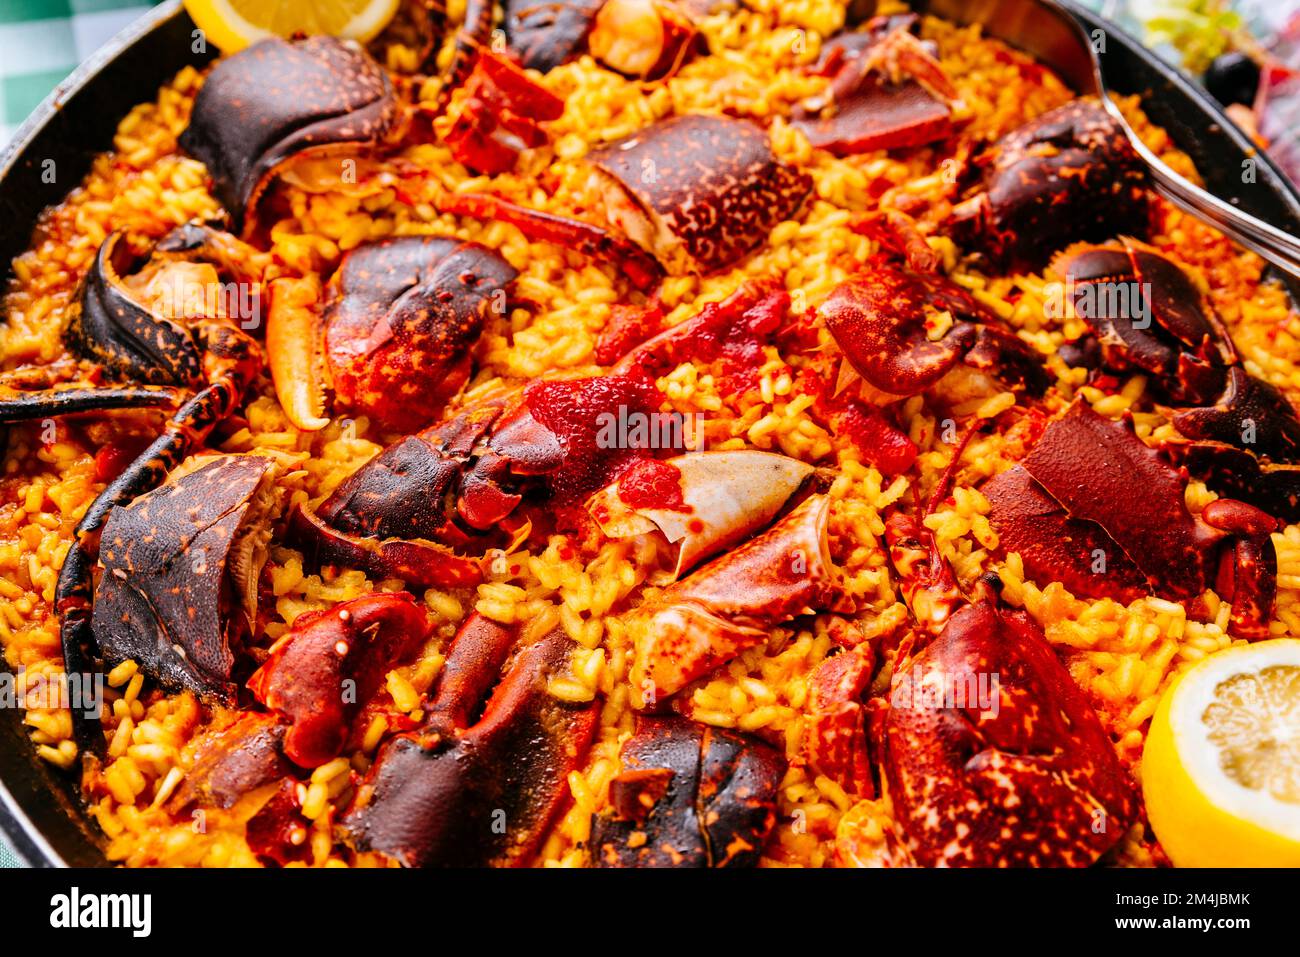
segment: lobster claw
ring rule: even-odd
[[[775,822],[776,794],[785,770],[785,759],[773,747],[732,731],[706,726],[683,718],[639,715],[634,732],[622,748],[623,771],[610,783],[610,810],[592,817],[592,864],[597,867],[665,867],[682,868],[755,866]]]
[[[384,240],[352,249],[319,297],[313,280],[276,279],[267,331],[273,380],[286,413],[300,430],[323,428],[324,382],[331,382],[336,407],[369,416],[384,430],[408,432],[425,425],[464,384],[470,372],[470,351],[490,313],[505,315],[506,288],[518,273],[497,254],[479,245],[437,237],[411,236]],[[322,349],[328,368],[320,370],[319,354]]]
[[[960,361],[994,374],[1015,387],[1040,395],[1048,382],[1037,353],[1013,334],[1001,328],[996,317],[967,292],[939,274],[921,273],[882,263],[869,274],[846,281],[835,288],[817,311],[851,367],[873,388],[893,396],[914,395],[933,385]]]
[[[839,594],[827,542],[829,497],[814,494],[767,531],[707,565],[632,612],[626,622],[637,646],[630,681],[640,689],[649,706],[768,638],[772,628],[796,617],[832,606]]]
[[[346,601],[330,609],[301,615],[272,649],[269,657],[247,682],[256,699],[288,723],[283,744],[284,754],[299,767],[314,768],[326,763],[342,750],[353,720],[378,689],[388,671],[427,640],[431,630],[426,612],[406,593],[378,593]]]
[[[404,432],[426,424],[469,378],[469,348],[477,339],[488,314],[506,314],[506,288],[518,274],[501,256],[479,245],[434,237],[402,237],[364,246],[349,253],[324,291],[324,342],[337,402],[343,407],[372,416],[383,428]]]
[[[690,114],[670,118],[592,152],[589,157],[604,203],[607,220],[650,253],[673,275],[688,271],[715,272],[731,266],[761,243],[779,222],[792,218],[812,188],[811,176],[777,161],[766,133],[750,121],[728,117]]]
[[[913,857],[924,866],[1087,866],[1120,840],[1136,815],[1135,794],[1098,719],[1038,628],[1025,616],[982,602],[959,609],[939,637],[897,671],[884,724],[884,770],[896,816]]]
[[[430,706],[430,718],[423,730],[394,738],[382,749],[342,823],[358,850],[381,852],[408,867],[441,866],[518,866],[527,862],[569,796],[567,773],[581,766],[599,721],[597,704],[569,705],[550,697],[547,680],[563,668],[573,643],[559,630],[520,650],[488,699],[477,722],[472,719],[515,641],[513,632],[475,614],[462,626],[448,651],[445,671]]]
[[[669,543],[678,545],[675,578],[705,558],[717,554],[768,524],[813,471],[813,467],[786,456],[752,450],[696,452],[664,460],[643,460],[644,469],[635,468],[588,500],[588,509],[604,534],[614,539],[660,531]]]
[[[1048,270],[1066,284],[1074,313],[1091,327],[1100,345],[1104,363],[1118,370],[1133,366],[1154,375],[1167,393],[1176,400],[1208,401],[1224,388],[1224,366],[1229,360],[1230,342],[1209,303],[1184,270],[1162,255],[1133,240],[1124,238],[1119,245],[1074,244],[1056,257]]]
[[[1260,454],[1282,461],[1294,461],[1300,457],[1300,422],[1290,401],[1278,388],[1265,381],[1250,375],[1238,365],[1227,370],[1225,388],[1211,405],[1180,410],[1174,413],[1172,420],[1179,432],[1193,440],[1207,440],[1247,446]]]
[[[142,263],[129,247],[122,232],[114,232],[101,245],[79,295],[69,312],[67,335],[69,343],[80,352],[99,361],[116,376],[134,381],[163,385],[196,386],[202,379],[202,352],[183,321],[154,312],[145,298],[150,276],[158,279],[158,269],[141,275],[133,285],[126,280]],[[215,287],[217,276],[210,266],[206,275],[196,276],[199,289]],[[183,283],[186,277],[176,276]]]
[[[1269,514],[1247,503],[1221,499],[1210,504],[1197,518],[1185,506],[1186,477],[1145,444],[1126,425],[1103,418],[1078,401],[1061,418],[1051,423],[1021,464],[987,481],[981,490],[990,504],[990,517],[1003,552],[1019,552],[1027,574],[1041,581],[1059,580],[1075,595],[1094,598],[1111,597],[1127,602],[1153,591],[1186,601],[1198,599],[1223,567],[1217,583],[1233,604],[1233,633],[1243,637],[1261,637],[1267,630],[1275,592],[1276,558],[1269,534],[1277,523]],[[1135,486],[1143,490],[1143,508],[1135,511],[1126,504],[1125,494]],[[1093,466],[1089,482],[1079,482],[1077,462],[1090,462]],[[1221,549],[1227,536],[1236,537],[1221,558]]]

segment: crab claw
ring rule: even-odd
[[[940,275],[919,273],[882,263],[869,274],[839,284],[817,310],[851,367],[873,388],[894,396],[914,395],[932,386],[960,361],[1034,394],[1040,394],[1048,382],[1038,354],[1014,334],[1002,328],[996,317],[966,291]]]
[[[785,758],[771,746],[732,731],[707,726],[678,717],[655,717],[638,715],[634,732],[622,748],[623,771],[610,782],[610,809],[592,817],[592,864],[597,867],[750,867],[756,865],[775,822],[776,794],[785,770]]]
[[[974,195],[954,208],[952,227],[961,242],[982,249],[995,263],[1017,271],[1040,269],[1055,251],[1076,240],[1098,242],[1119,234],[1141,235],[1147,231],[1148,205],[1143,166],[1120,124],[1094,99],[1078,99],[1042,115],[1003,137],[992,148],[982,183]]]
[[[772,628],[794,618],[826,608],[838,598],[837,583],[827,544],[829,497],[814,494],[761,535],[722,556],[632,612],[626,621],[636,647],[631,679],[651,705],[768,638]]]
[[[776,160],[766,133],[752,122],[728,117],[690,114],[672,117],[590,153],[589,159],[604,200],[606,220],[651,254],[674,276],[687,271],[716,272],[731,266],[764,241],[775,225],[794,216],[813,187],[810,175]]]
[[[280,715],[289,725],[284,738],[284,754],[300,767],[313,768],[326,763],[342,750],[354,718],[378,689],[390,668],[423,644],[432,630],[426,613],[409,595],[398,593],[371,594],[342,603],[330,609],[301,615],[272,649],[269,657],[252,676],[247,685],[261,704]]]
[[[897,672],[884,725],[884,769],[891,800],[911,853],[923,866],[1088,866],[1123,837],[1137,812],[1134,792],[1097,717],[1036,626],[1025,614],[1003,611],[986,601],[959,609],[941,635]]]
[[[327,156],[347,160],[396,140],[404,129],[404,114],[387,73],[357,46],[328,36],[314,36],[299,40],[269,38],[217,63],[196,98],[190,123],[179,139],[181,147],[208,167],[215,194],[231,216],[235,229],[246,235],[256,227],[259,203],[275,178],[288,170],[293,163]]]
[[[272,460],[257,456],[226,455],[170,476],[165,484],[113,510],[102,535],[100,555],[104,568],[94,599],[92,629],[107,661],[114,664],[132,658],[144,672],[171,690],[183,688],[227,701],[234,700],[236,655],[256,615],[257,578],[266,559],[272,513],[277,503]],[[229,608],[231,595],[240,605]]]
[[[754,450],[693,452],[665,460],[646,459],[590,499],[587,507],[605,535],[616,539],[660,531],[669,543],[678,545],[674,577],[679,576],[703,559],[719,553],[770,522],[813,470],[811,466],[786,456]]]
[[[453,716],[469,719],[479,711],[480,697],[491,687],[509,644],[495,626],[474,615],[466,622],[448,650],[446,670],[430,706],[430,720],[422,731],[398,736],[384,746],[341,823],[358,850],[381,852],[408,867],[441,866],[520,866],[529,863],[548,827],[570,796],[566,776],[583,763],[598,722],[597,704],[569,705],[550,696],[547,679],[563,670],[573,643],[559,630],[519,650],[472,725],[461,727]]]

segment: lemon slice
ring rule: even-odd
[[[1164,695],[1153,718],[1144,750],[1141,775],[1148,816],[1156,835],[1175,865],[1190,867],[1300,867],[1300,639],[1276,639],[1224,650],[1205,659],[1181,675]]]
[[[366,41],[374,37],[387,25],[398,9],[399,0],[185,0],[184,6],[196,24],[216,46],[228,54],[273,35],[288,37],[296,33],[311,34],[326,34]]]

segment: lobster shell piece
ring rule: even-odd
[[[623,772],[610,782],[610,811],[592,817],[592,863],[598,867],[743,867],[755,865],[775,821],[775,797],[785,770],[785,759],[771,746],[743,735],[676,717],[638,716],[634,734],[622,748]]]
[[[589,158],[604,179],[607,218],[653,254],[671,271],[692,267],[706,273],[725,269],[763,242],[772,228],[795,214],[812,188],[811,176],[776,161],[766,133],[750,121],[728,117],[691,114],[670,118],[593,152]]]
[[[359,849],[382,852],[406,866],[519,866],[529,864],[549,825],[569,797],[567,774],[582,764],[598,722],[598,706],[565,704],[549,696],[546,679],[562,668],[573,645],[561,629],[520,650],[473,725],[463,729],[455,719],[477,713],[475,696],[487,690],[507,646],[500,631],[471,617],[448,651],[447,672],[431,705],[431,720],[421,732],[399,736],[384,746],[342,823]]]
[[[220,62],[210,73],[196,99],[190,123],[179,139],[181,147],[206,165],[214,181],[214,193],[232,217],[234,228],[247,234],[254,227],[257,203],[274,176],[292,159],[336,152],[340,154],[377,145],[395,134],[401,126],[402,112],[388,74],[357,46],[324,35],[298,40],[268,38]]]
[[[324,307],[325,345],[337,400],[341,406],[373,417],[382,428],[408,433],[428,423],[467,380],[470,367],[469,347],[476,341],[491,308],[505,314],[505,288],[518,274],[503,258],[481,245],[436,237],[413,236],[395,238],[360,247],[350,252],[326,288]]]
[[[1021,465],[985,483],[992,521],[1005,551],[1019,551],[1029,574],[1040,581],[1061,580],[1073,593],[1088,597],[1112,597],[1126,602],[1155,590],[1179,599],[1193,599],[1204,591],[1212,566],[1212,549],[1224,536],[1189,513],[1184,502],[1186,479],[1123,423],[1103,418],[1079,400],[1049,426]],[[1142,508],[1133,507],[1134,494],[1141,494]]]
[[[941,634],[898,673],[884,723],[884,769],[896,816],[913,857],[923,866],[1087,866],[1120,840],[1135,816],[1134,792],[1097,717],[1038,629],[1026,615],[1002,610],[987,601],[959,609]],[[974,702],[966,692],[975,676],[996,676],[990,700]]]
[[[505,28],[507,44],[510,50],[517,55],[523,68],[547,72],[579,53],[605,0],[505,0]]]
[[[1127,604],[1147,594],[1149,589],[1145,576],[1129,557],[1095,522],[1074,518],[1019,464],[991,478],[980,490],[990,504],[990,514],[998,532],[1000,549],[1005,553],[1019,553],[1026,571],[1030,577],[1040,582],[1059,581],[1075,596],[1094,599],[1111,598]],[[1105,557],[1104,565],[1096,563],[1098,556]],[[1105,570],[1092,574],[1092,567]]]
[[[286,726],[274,715],[255,712],[241,712],[236,719],[221,730],[207,732],[197,745],[194,763],[168,804],[168,810],[175,814],[191,806],[229,809],[246,794],[290,774],[292,770],[281,749]]]
[[[132,659],[167,689],[183,689],[232,701],[236,690],[232,675],[240,630],[234,609],[227,616],[227,573],[238,579],[236,593],[248,598],[261,567],[255,559],[258,529],[266,523],[272,461],[258,456],[231,455],[219,457],[113,510],[103,531],[100,556],[104,569],[94,600],[92,626],[98,643],[110,664]]]
[[[1194,598],[1205,589],[1207,553],[1222,536],[1195,519],[1184,505],[1185,478],[1143,442],[1123,423],[1103,418],[1079,400],[1061,418],[1050,424],[1023,463],[1026,470],[1075,518],[1097,523],[1144,573],[1152,587],[1180,598]],[[1134,508],[1132,495],[1139,489],[1144,507]]]

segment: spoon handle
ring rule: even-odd
[[[1300,279],[1300,240],[1262,220],[1243,211],[1191,182],[1171,168],[1142,142],[1107,95],[1103,94],[1103,100],[1108,111],[1121,122],[1136,150],[1148,168],[1154,190],[1192,216],[1216,228],[1241,245],[1249,249],[1292,277]]]

